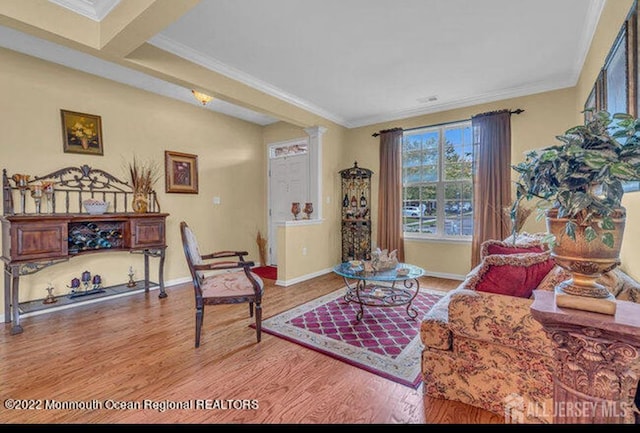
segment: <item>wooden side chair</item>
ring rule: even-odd
[[[196,317],[195,348],[199,348],[205,305],[249,303],[249,311],[250,317],[254,317],[254,303],[255,305],[255,323],[257,342],[261,342],[261,325],[262,311],[261,302],[264,288],[262,279],[250,270],[255,262],[243,260],[248,253],[244,251],[222,251],[204,255],[200,254],[196,237],[185,221],[180,223],[182,241],[187,263],[192,277],[195,294]],[[204,271],[230,270],[231,269],[242,269],[242,271],[217,273],[205,276]],[[219,259],[237,257],[237,261],[216,261]]]

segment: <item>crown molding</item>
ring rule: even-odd
[[[349,121],[284,91],[270,84],[260,80],[248,74],[215,59],[163,35],[156,35],[148,41],[151,45],[171,53],[208,69],[214,71],[234,80],[279,99],[338,124],[347,127]]]
[[[120,0],[47,0],[50,2],[65,8],[73,12],[99,22],[110,13],[113,8],[120,3]]]
[[[422,107],[398,111],[391,113],[363,118],[349,122],[347,127],[350,128],[369,126],[374,124],[388,122],[455,109],[469,107],[475,105],[513,98],[527,96],[539,93],[561,89],[575,86],[575,80],[571,79],[556,80],[550,83],[534,83],[530,85],[509,89],[498,92],[485,94],[467,98],[463,98],[450,102],[432,105],[428,107]]]
[[[579,45],[577,52],[577,57],[573,69],[572,78],[574,85],[577,84],[595,33],[600,17],[605,5],[606,0],[595,0],[592,1],[588,10]]]
[[[276,118],[220,100],[216,98],[205,107],[193,97],[191,90],[146,74],[142,72],[122,66],[58,44],[0,25],[0,47],[4,48],[87,73],[153,93],[164,96],[254,123],[264,126],[277,122]]]

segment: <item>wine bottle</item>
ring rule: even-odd
[[[364,194],[364,192],[362,192],[362,194],[360,198],[360,207],[364,207],[363,208],[367,206],[367,200]]]
[[[353,207],[357,207],[357,200],[355,196],[356,195],[352,196],[351,201],[351,206]]]
[[[343,207],[348,207],[349,205],[349,199],[347,194],[345,194],[343,201]]]

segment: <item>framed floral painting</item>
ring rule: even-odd
[[[165,181],[167,193],[198,193],[198,178],[197,155],[171,151],[165,151]]]
[[[63,151],[66,153],[75,153],[93,155],[103,155],[103,144],[102,135],[101,116],[64,110],[61,110],[62,129],[63,139]]]

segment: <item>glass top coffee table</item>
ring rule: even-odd
[[[346,302],[353,302],[359,305],[360,309],[356,316],[358,322],[362,319],[364,312],[364,306],[381,307],[392,307],[406,305],[406,311],[410,318],[414,319],[418,313],[411,305],[419,291],[419,282],[418,278],[424,275],[424,270],[417,266],[404,263],[399,263],[395,268],[382,271],[365,272],[362,263],[358,266],[353,266],[349,261],[337,265],[333,268],[333,272],[343,277],[347,288],[344,298]]]

